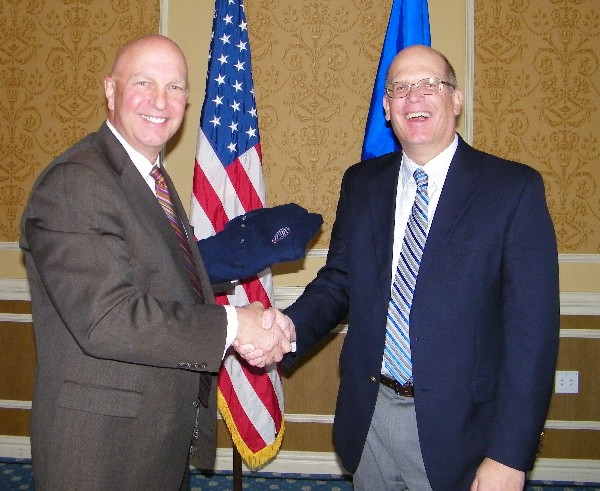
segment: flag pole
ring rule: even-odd
[[[235,445],[233,445],[233,491],[242,491],[242,460],[241,455]]]

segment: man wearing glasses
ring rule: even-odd
[[[344,175],[327,261],[299,299],[286,310],[297,351],[283,359],[287,365],[304,355],[347,316],[348,330],[340,357],[340,384],[333,432],[335,446],[345,468],[354,474],[354,490],[469,491],[520,491],[535,460],[551,394],[558,343],[559,317],[558,270],[555,234],[545,200],[543,179],[535,169],[474,150],[455,131],[463,100],[452,66],[442,54],[426,46],[412,46],[400,52],[389,67],[383,109],[403,150],[353,165]]]

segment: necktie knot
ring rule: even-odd
[[[427,193],[428,185],[428,176],[424,170],[420,168],[418,168],[414,171],[413,176],[414,180],[415,179],[417,186],[421,191]]]
[[[161,170],[159,166],[154,166],[150,172],[150,176],[158,183],[162,186],[164,186],[165,180],[164,175]]]

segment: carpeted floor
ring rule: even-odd
[[[278,475],[274,474],[247,474],[242,479],[242,490],[247,491],[352,491],[351,481],[337,476]],[[30,460],[0,458],[0,491],[33,491],[34,487]],[[191,475],[191,491],[232,491],[234,486],[232,474],[219,473],[208,475],[193,471]],[[600,485],[586,485],[582,483],[549,483],[533,482],[528,484],[526,491],[600,491]]]

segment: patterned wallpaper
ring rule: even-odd
[[[318,1],[314,0],[254,0],[246,2],[263,157],[269,205],[295,202],[324,216],[324,225],[316,247],[327,247],[338,198],[342,174],[346,168],[360,159],[364,131],[373,85],[392,2],[387,0]]]
[[[20,216],[34,179],[50,160],[87,133],[97,128],[106,117],[102,79],[109,71],[118,47],[131,37],[158,31],[159,0],[109,0],[105,1],[83,0],[1,0],[0,6],[0,241],[18,241]]]
[[[557,234],[560,253],[600,253],[600,128],[600,108],[598,102],[600,91],[600,2],[596,0],[477,0],[475,4],[475,75],[474,128],[475,146],[511,159],[526,163],[538,169],[544,176],[547,197]]]
[[[475,0],[475,46],[474,143],[478,148],[532,165],[543,173],[561,253],[600,253],[600,145],[598,141],[600,124],[598,54],[600,50],[600,4],[595,0]],[[342,174],[347,167],[359,160],[368,105],[392,0],[246,0],[269,205],[293,201],[324,215],[325,222],[315,247],[327,248]],[[159,0],[1,0],[0,15],[0,241],[18,240],[18,221],[33,179],[52,157],[94,128],[106,117],[101,83],[118,46],[131,37],[158,30]]]

